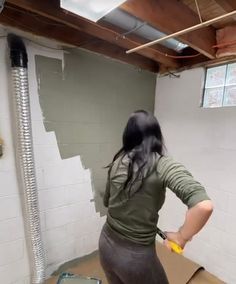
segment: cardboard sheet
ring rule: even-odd
[[[163,265],[167,275],[170,284],[223,284],[224,282],[219,279],[208,272],[204,270],[202,266],[196,263],[181,255],[176,254],[171,252],[158,242],[157,243],[156,249],[159,257]]]
[[[162,263],[167,274],[169,280],[169,284],[223,284],[225,283],[205,270],[202,266],[190,260],[185,257],[169,251],[160,243],[157,243],[157,253]],[[67,263],[63,265],[53,274],[56,276],[46,281],[46,284],[55,284],[59,274],[66,271],[79,275],[94,277],[98,279],[102,280],[102,284],[107,284],[107,280],[100,264],[98,252],[91,253],[91,255],[76,259]],[[147,282],[142,284],[148,284]]]
[[[165,248],[162,244],[158,243],[157,244],[157,253],[164,268],[167,274],[170,283],[177,284],[186,284],[193,277],[196,272],[202,268],[201,266],[193,262],[182,256],[175,253],[171,252]]]

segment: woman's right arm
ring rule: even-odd
[[[199,232],[204,226],[211,215],[213,210],[213,205],[204,188],[200,183],[194,180],[193,176],[188,172],[184,166],[178,163],[174,162],[171,158],[164,157],[159,160],[158,166],[158,170],[163,181],[165,187],[170,188],[182,201],[188,208],[185,219],[184,223],[181,227],[178,232],[167,232],[167,238],[174,241],[180,245],[180,246],[184,247],[187,241],[191,240],[193,236]]]
[[[167,238],[169,240],[173,241],[178,244],[183,248],[184,248],[185,244],[193,238],[193,236],[197,234],[204,226],[213,212],[213,206],[212,201],[209,200],[205,200],[198,203],[187,211],[184,223],[177,232],[166,232]]]

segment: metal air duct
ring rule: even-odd
[[[125,12],[119,9],[115,9],[104,17],[103,20],[108,22],[121,28],[127,31],[133,31],[133,33],[151,41],[165,36],[167,35],[159,31],[153,27],[143,22],[137,18],[132,16]],[[183,49],[187,47],[187,45],[180,42],[172,38],[173,39],[170,39],[160,43],[161,44],[169,48],[178,52],[182,51]]]
[[[8,43],[10,51],[11,67],[13,86],[13,98],[15,109],[15,117],[17,136],[16,146],[17,152],[17,163],[20,174],[19,175],[19,180],[24,192],[24,202],[26,230],[27,243],[31,258],[32,284],[40,284],[44,282],[45,278],[45,266],[43,245],[41,240],[40,221],[37,186],[36,179],[34,158],[33,149],[32,132],[29,95],[28,80],[28,73],[27,64],[28,60],[25,46],[22,40],[17,36],[9,33],[8,38]]]

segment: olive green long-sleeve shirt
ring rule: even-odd
[[[123,237],[138,243],[148,245],[155,241],[156,233],[156,228],[159,216],[158,213],[162,206],[165,200],[166,188],[168,188],[174,192],[179,199],[190,208],[197,204],[199,201],[210,200],[202,185],[194,179],[184,166],[179,163],[175,162],[169,157],[160,157],[154,153],[153,158],[153,165],[146,174],[141,187],[135,194],[128,198],[127,191],[123,189],[124,182],[127,178],[127,170],[130,159],[126,156],[116,160],[112,168],[110,176],[110,180],[108,180],[104,197],[104,205],[108,207],[107,222],[111,229]],[[139,187],[140,185],[138,180],[135,186]]]

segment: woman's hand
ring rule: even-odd
[[[205,200],[198,203],[187,211],[185,220],[184,224],[180,228],[178,232],[166,232],[167,240],[164,241],[165,246],[169,249],[171,250],[170,244],[168,244],[168,240],[171,241],[175,242],[177,244],[183,249],[187,242],[191,240],[193,236],[197,234],[202,228],[204,226],[211,215],[213,211],[213,205],[211,201],[209,200]]]
[[[165,233],[167,237],[167,238],[164,242],[164,244],[170,251],[171,249],[170,245],[168,241],[171,241],[177,244],[178,244],[183,250],[185,246],[188,241],[184,239],[182,238],[184,237],[182,237],[180,232],[165,232]]]

